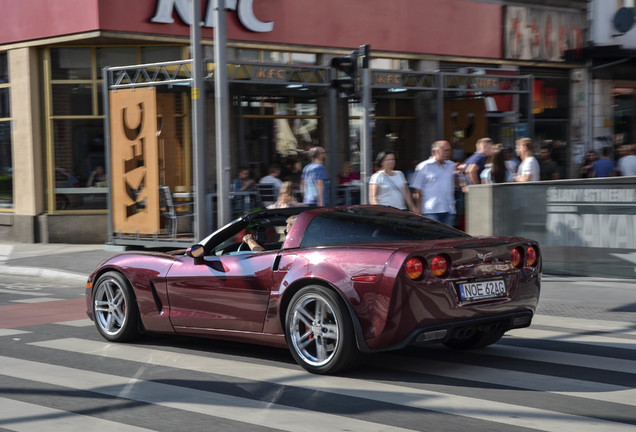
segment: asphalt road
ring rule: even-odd
[[[210,340],[153,335],[129,344],[106,344],[84,313],[82,284],[53,278],[4,275],[0,284],[0,430],[41,432],[103,430],[132,431],[274,431],[390,431],[394,430],[461,431],[632,431],[636,426],[636,292],[627,281],[596,283],[588,279],[574,280],[546,277],[539,312],[531,328],[512,331],[497,344],[482,351],[458,352],[434,345],[375,355],[361,368],[342,376],[324,377],[309,374],[296,365],[286,350]]]

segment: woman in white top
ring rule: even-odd
[[[406,179],[402,172],[394,170],[395,164],[395,154],[389,151],[379,153],[376,159],[376,164],[380,169],[372,175],[369,182],[369,202],[373,205],[384,205],[394,207],[400,209],[407,209],[412,211],[416,211]]]
[[[508,169],[506,165],[505,154],[502,144],[497,144],[493,147],[493,151],[489,158],[485,168],[480,175],[482,184],[488,184],[509,182],[514,180],[514,176]]]

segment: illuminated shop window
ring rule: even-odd
[[[139,63],[136,47],[105,47],[96,49],[97,67],[100,72],[102,68],[107,67],[123,66],[137,64]]]
[[[290,53],[285,52],[271,51],[264,51],[264,62],[269,63],[280,63],[285,64],[289,63],[291,58]]]
[[[233,61],[248,61],[270,63],[290,64],[301,65],[318,65],[318,56],[312,53],[292,52],[248,49],[238,48],[233,51]]]
[[[182,60],[182,49],[178,46],[107,46],[103,47],[77,47],[51,48],[43,53],[45,80],[49,85],[45,90],[50,103],[46,104],[46,118],[49,123],[50,136],[47,136],[47,163],[49,184],[47,191],[49,211],[103,211],[107,209],[107,171],[105,179],[96,182],[91,174],[106,168],[104,133],[104,118],[102,68],[107,67]],[[2,118],[0,118],[0,133],[2,129]],[[0,96],[2,96],[2,84],[0,84]]]
[[[296,169],[296,164],[304,161],[303,156],[304,150],[320,143],[320,125],[321,117],[318,110],[318,101],[312,97],[303,98],[299,97],[262,97],[240,96],[240,103],[244,120],[240,133],[243,135],[233,166],[249,166],[252,175],[259,178],[267,174],[267,168],[274,163],[282,167],[281,180],[300,181],[295,176],[300,174]]]
[[[613,89],[613,103],[612,107],[614,112],[614,144],[619,145],[634,143],[636,138],[634,131],[634,127],[636,115],[635,103],[636,97],[636,89],[625,87],[617,87]]]
[[[54,115],[89,115],[93,114],[92,109],[92,83],[78,83],[76,84],[55,84],[52,86],[53,96],[53,111]]]
[[[381,58],[372,58],[370,64],[371,69],[392,70],[414,70],[416,66],[416,61],[410,60],[401,59]]]
[[[245,49],[234,49],[235,60],[244,61],[251,61],[256,62],[260,61],[259,50]]]
[[[8,57],[6,53],[0,53],[0,211],[13,209],[13,178],[12,155],[11,120],[10,101],[10,87],[9,78]]]
[[[143,64],[165,62],[178,60],[182,58],[182,53],[181,55],[182,48],[178,46],[159,46],[157,47],[153,46],[151,47],[141,47],[141,63]]]
[[[318,65],[318,57],[316,54],[306,53],[291,53],[291,63],[299,65]]]
[[[92,68],[91,65],[91,48],[53,48],[50,50],[51,64],[51,77],[55,80],[59,79],[64,80],[87,79],[91,79]]]

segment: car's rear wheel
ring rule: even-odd
[[[93,311],[97,328],[104,338],[110,341],[123,342],[139,337],[139,313],[133,291],[128,281],[119,272],[107,272],[99,278],[93,291]]]
[[[463,337],[452,338],[443,343],[448,347],[454,349],[479,349],[493,344],[497,342],[502,338],[506,331],[503,325],[499,323],[495,323],[484,327],[481,327],[470,334]]]
[[[336,293],[322,286],[308,286],[298,291],[293,297],[287,310],[285,331],[289,348],[296,362],[309,372],[320,374],[329,374],[339,372],[356,366],[360,359],[360,354],[356,346],[352,322],[351,318],[342,300]]]

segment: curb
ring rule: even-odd
[[[42,277],[46,278],[63,279],[69,281],[76,282],[84,284],[88,280],[88,275],[77,273],[50,269],[29,267],[21,267],[0,265],[0,274],[8,275],[21,276]]]
[[[606,282],[628,284],[634,284],[636,281],[635,279],[617,278],[604,277],[584,276],[575,276],[553,275],[549,275],[543,274],[541,282],[550,282],[554,283],[565,280],[569,283],[601,283]]]

